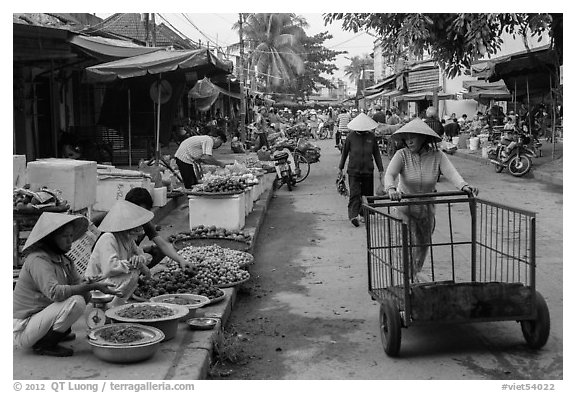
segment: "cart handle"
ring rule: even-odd
[[[439,192],[416,194],[402,194],[402,199],[427,198],[441,197],[458,196],[467,196],[470,198],[474,198],[474,195],[465,191],[446,191],[444,192]],[[363,197],[364,201],[365,202],[369,201],[370,202],[381,200],[388,200],[389,196],[386,194],[382,195],[374,196],[367,196]]]

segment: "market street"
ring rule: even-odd
[[[317,142],[323,149],[320,163],[312,165],[310,176],[291,193],[283,186],[272,201],[257,244],[255,257],[258,262],[251,269],[252,279],[248,286],[249,294],[240,293],[226,331],[237,333],[230,341],[240,360],[234,365],[225,365],[213,369],[213,378],[244,379],[553,379],[563,379],[562,218],[562,188],[548,185],[529,178],[515,178],[507,173],[496,174],[492,166],[452,156],[452,161],[466,180],[479,187],[482,198],[534,211],[537,215],[537,289],[546,299],[551,314],[551,329],[549,341],[540,351],[527,349],[519,324],[515,322],[501,322],[458,325],[437,325],[402,329],[402,348],[400,358],[388,358],[382,349],[378,320],[379,303],[371,300],[367,290],[365,227],[352,227],[346,216],[347,199],[337,194],[334,185],[339,155],[331,140]],[[444,180],[439,183],[439,190],[447,190],[451,186]]]

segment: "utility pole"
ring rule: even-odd
[[[152,33],[152,46],[155,47],[156,47],[156,28],[155,17],[155,13],[152,13],[151,15]]]
[[[241,97],[240,116],[240,140],[243,145],[246,141],[246,133],[245,129],[246,113],[246,98],[245,87],[244,64],[244,52],[243,29],[243,14],[239,12],[239,38],[240,50],[239,73]]]

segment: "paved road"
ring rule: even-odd
[[[552,327],[549,342],[540,352],[526,349],[519,324],[511,322],[402,328],[402,357],[393,359],[386,356],[381,346],[378,322],[378,304],[367,295],[367,277],[364,227],[355,228],[348,221],[346,215],[346,199],[336,194],[334,182],[339,154],[331,141],[321,141],[322,152],[321,163],[313,165],[310,177],[290,193],[282,187],[271,202],[256,250],[257,263],[251,270],[253,278],[248,294],[239,297],[227,330],[239,334],[231,339],[235,353],[240,355],[240,362],[215,369],[234,379],[370,379],[394,380],[433,379],[563,379],[562,216],[562,189],[549,186],[532,179],[517,179],[505,173],[496,174],[490,166],[455,157],[451,159],[466,180],[480,187],[482,197],[520,207],[537,212],[537,287],[547,301],[551,313]],[[450,186],[443,180],[438,188],[446,189]]]

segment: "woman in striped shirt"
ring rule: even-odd
[[[384,178],[385,189],[391,200],[397,201],[401,199],[402,194],[416,194],[431,193],[436,191],[436,185],[440,172],[456,187],[471,194],[478,195],[478,189],[465,182],[448,158],[436,145],[442,139],[422,119],[416,118],[395,132],[391,137],[401,139],[406,146],[395,153],[388,166]],[[411,237],[411,243],[417,246],[412,248],[412,271],[413,277],[421,271],[428,251],[428,246],[418,246],[418,244],[429,243],[435,226],[435,210],[434,205],[424,205],[400,206],[396,208],[398,215],[408,224]]]

